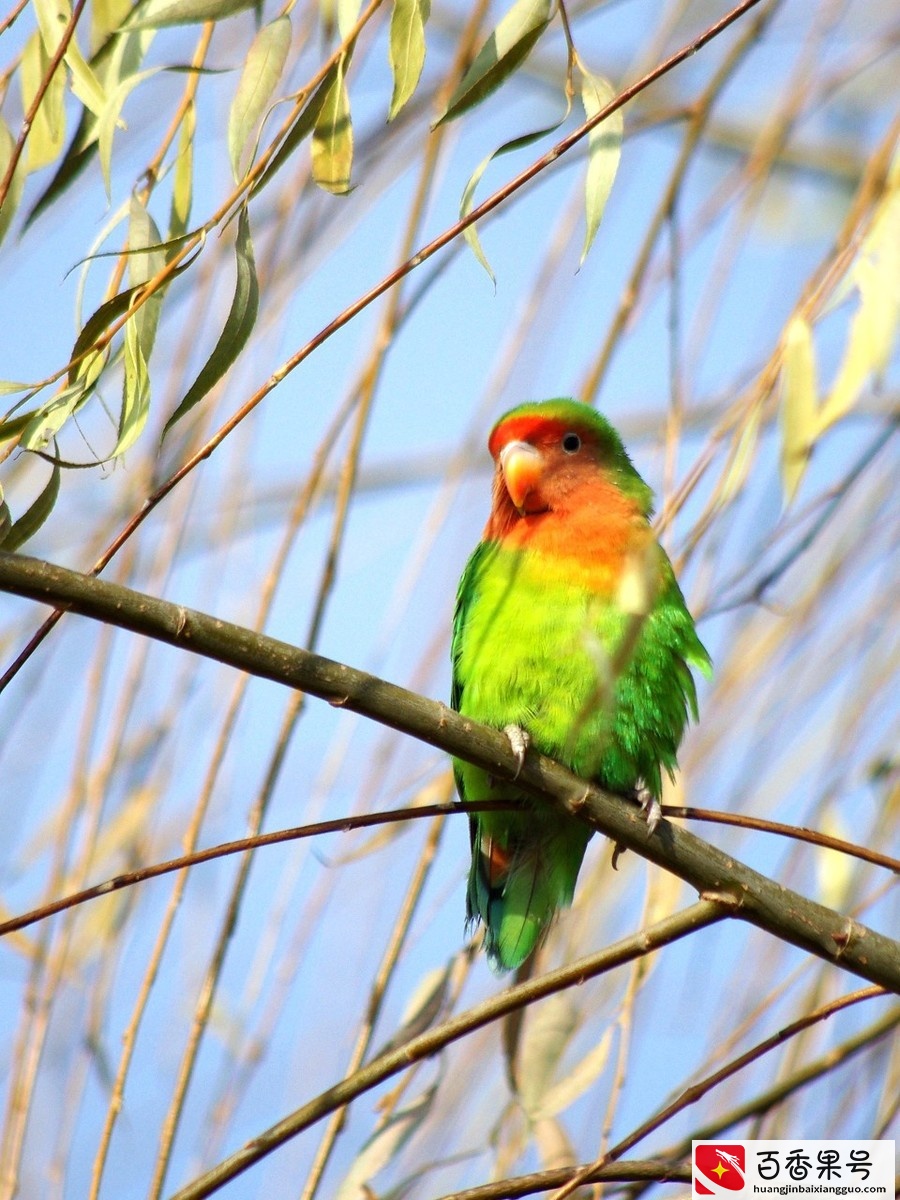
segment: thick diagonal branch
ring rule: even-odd
[[[506,735],[464,718],[442,704],[335,661],[205,614],[90,576],[24,556],[0,553],[0,589],[135,632],[313,695],[415,737],[488,770],[497,777],[514,778],[521,787],[558,804],[615,841],[681,877],[702,895],[728,904],[733,915],[861,977],[900,994],[900,944],[769,879],[686,830],[663,821],[651,835],[636,806],[587,783],[553,761],[530,751],[520,772]]]

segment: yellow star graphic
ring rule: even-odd
[[[717,1166],[713,1169],[713,1173],[715,1173],[719,1176],[720,1182],[723,1175],[728,1172],[729,1167],[724,1166],[720,1161]]]

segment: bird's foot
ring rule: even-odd
[[[524,765],[526,754],[531,742],[531,738],[527,731],[521,727],[514,724],[508,724],[503,730],[509,742],[517,763],[514,779],[518,777]]]
[[[640,806],[650,834],[654,832],[662,816],[662,810],[659,801],[644,785],[636,789],[636,799]]]

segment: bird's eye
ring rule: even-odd
[[[577,433],[569,432],[562,438],[562,449],[568,454],[574,454],[578,452],[582,444],[580,436]]]

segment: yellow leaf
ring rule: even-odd
[[[762,406],[756,403],[749,413],[737,438],[719,485],[717,501],[718,505],[724,507],[743,487],[752,464],[757,444],[762,414]]]
[[[819,888],[819,896],[821,903],[827,907],[841,911],[847,902],[852,884],[855,859],[843,852],[822,847],[818,851],[816,864]],[[849,833],[835,813],[826,813],[819,826],[822,832],[828,836],[843,840],[853,840]]]
[[[900,320],[900,179],[897,179],[882,199],[871,228],[865,239],[852,269],[852,276],[859,292],[859,304],[851,322],[846,348],[834,383],[819,417],[819,433],[838,421],[853,407],[870,378],[883,376],[890,359]]]
[[[345,60],[342,59],[334,80],[324,100],[313,132],[312,145],[312,167],[313,177],[318,186],[334,194],[346,194],[350,189],[350,179],[353,151],[353,138],[349,100],[344,78]]]
[[[785,503],[790,503],[795,495],[806,469],[809,457],[819,429],[817,409],[817,387],[815,355],[810,324],[804,317],[796,316],[790,320],[785,334],[782,374],[781,424],[782,440],[781,466]]]

